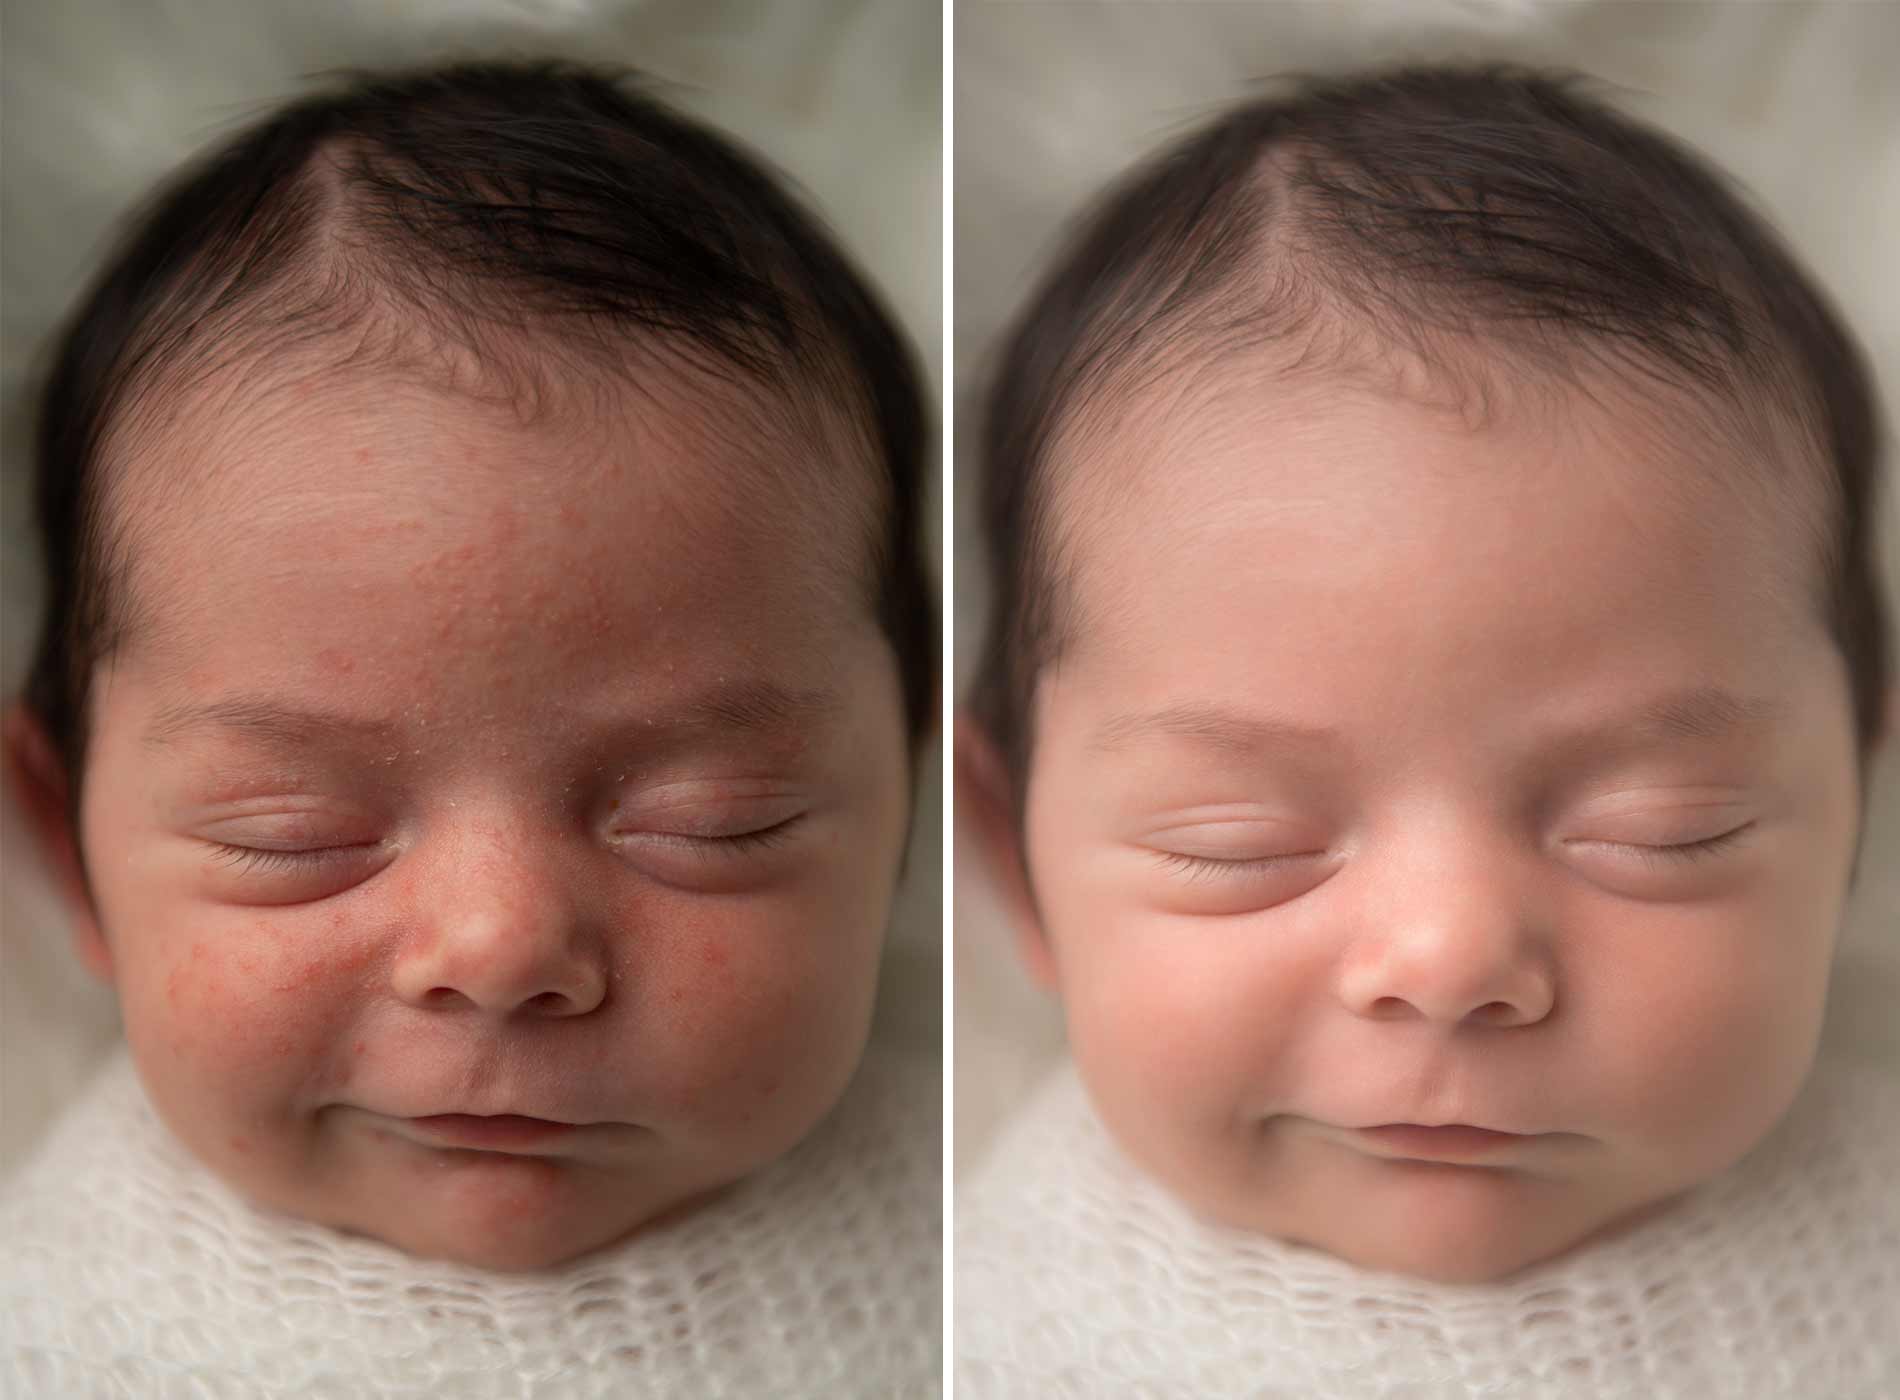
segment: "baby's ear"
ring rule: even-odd
[[[104,983],[113,981],[112,959],[101,930],[81,862],[77,834],[72,825],[68,772],[39,716],[22,701],[7,707],[0,722],[0,739],[4,744],[5,779],[36,838],[72,918],[76,949],[84,965]]]
[[[1011,779],[999,749],[987,729],[966,710],[959,709],[955,723],[954,748],[955,801],[957,815],[975,837],[986,867],[1013,926],[1019,951],[1032,977],[1046,988],[1055,989],[1058,970],[1036,907],[1026,869]]]

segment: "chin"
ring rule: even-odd
[[[638,1223],[617,1229],[550,1232],[538,1235],[520,1230],[496,1233],[415,1225],[399,1229],[347,1227],[347,1232],[378,1240],[414,1258],[468,1266],[492,1272],[522,1274],[555,1269],[621,1240],[640,1227]]]
[[[1448,1211],[1440,1216],[1423,1218],[1371,1235],[1358,1231],[1347,1237],[1304,1240],[1358,1267],[1444,1284],[1469,1285],[1498,1283],[1564,1256],[1611,1229],[1597,1222],[1549,1221],[1536,1225],[1509,1213],[1481,1219]]]

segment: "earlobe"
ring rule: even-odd
[[[976,838],[988,872],[1010,918],[1020,954],[1033,979],[1053,991],[1058,981],[1058,968],[1036,906],[1027,873],[1010,777],[999,749],[985,727],[965,710],[957,711],[954,740],[955,803],[958,818]]]
[[[113,981],[113,965],[87,885],[72,819],[66,768],[39,716],[21,701],[7,707],[0,728],[4,749],[6,783],[39,843],[72,920],[77,953],[89,970],[104,983]]]

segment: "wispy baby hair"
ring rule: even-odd
[[[633,389],[656,362],[771,392],[803,423],[828,423],[843,446],[809,443],[799,465],[856,526],[839,532],[841,550],[854,550],[898,662],[914,741],[931,722],[936,629],[920,534],[927,459],[926,415],[914,356],[874,294],[822,227],[753,156],[638,90],[632,71],[557,60],[468,61],[401,71],[347,71],[218,144],[161,186],[138,210],[54,345],[36,415],[36,494],[49,587],[45,623],[26,692],[75,778],[82,762],[91,673],[137,623],[125,523],[109,503],[110,465],[163,426],[166,403],[234,363],[260,376],[307,350],[333,366],[454,379],[457,390],[510,404],[525,422],[549,412],[557,388],[584,381]]]
[[[1789,428],[1799,462],[1771,462],[1785,491],[1809,500],[1822,583],[1819,608],[1848,665],[1863,761],[1878,735],[1892,657],[1873,534],[1881,470],[1878,407],[1864,358],[1820,291],[1764,222],[1696,155],[1581,92],[1581,76],[1486,64],[1414,66],[1294,82],[1289,94],[1240,105],[1132,172],[1076,229],[1009,334],[990,387],[981,442],[981,517],[991,554],[993,611],[970,703],[1000,744],[1020,792],[1027,772],[1033,687],[1074,627],[1056,481],[1082,471],[1083,441],[1152,382],[1242,352],[1269,354],[1280,377],[1363,369],[1394,345],[1429,365],[1471,408],[1490,392],[1461,344],[1507,349],[1509,363],[1569,378],[1586,362],[1633,382],[1690,390],[1751,445],[1736,458],[1774,458],[1762,412]]]

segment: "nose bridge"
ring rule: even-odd
[[[1382,890],[1370,917],[1340,962],[1340,998],[1355,1013],[1378,1019],[1424,1019],[1446,1023],[1503,1026],[1530,1024],[1549,1016],[1556,998],[1555,970],[1537,890],[1537,875],[1524,851],[1483,816],[1444,814],[1417,824],[1402,840],[1374,856],[1366,873]]]
[[[467,818],[442,836],[417,876],[424,889],[416,903],[424,928],[398,970],[398,991],[415,1005],[440,1009],[473,1007],[498,1014],[577,1015],[596,1008],[606,995],[605,951],[584,910],[585,900],[564,834],[531,815],[495,813]]]

